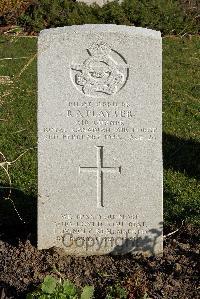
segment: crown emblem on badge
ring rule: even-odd
[[[106,43],[102,42],[96,42],[98,43],[94,43],[90,48],[89,46],[88,50],[91,56],[95,56],[108,55],[111,53],[111,49]]]

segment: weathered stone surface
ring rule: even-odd
[[[162,113],[161,72],[161,37],[159,32],[141,28],[112,25],[84,25],[45,30],[40,33],[38,44],[38,186],[38,245],[40,249],[55,246],[65,248],[67,253],[80,255],[93,254],[140,252],[145,254],[162,252],[162,130],[161,117]]]

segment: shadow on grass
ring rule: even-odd
[[[164,169],[170,169],[175,171],[180,172],[189,177],[198,180],[200,179],[200,145],[197,141],[191,140],[186,140],[173,136],[169,134],[163,133],[163,159]],[[180,197],[178,190],[176,194],[176,188],[173,188],[174,192],[164,189],[164,201],[165,221],[172,223],[176,223],[180,225],[183,220],[190,219],[198,219],[198,214],[199,208],[197,198],[195,201],[195,197],[191,198],[185,197],[185,200],[181,199],[181,202],[179,201]],[[179,182],[174,182],[175,185]]]
[[[197,179],[200,179],[200,143],[197,142],[193,140],[186,140],[173,136],[169,134],[163,133],[163,155],[164,169],[168,169],[170,168],[176,171],[182,172],[183,173],[190,177],[193,177]]]
[[[37,198],[32,195],[23,193],[23,192],[17,189],[13,189],[10,198],[12,199],[6,199],[7,194],[8,190],[6,186],[0,186],[0,240],[6,241],[10,244],[15,245],[21,240],[21,241],[29,239],[34,246],[37,242]],[[14,202],[15,208],[13,205]]]

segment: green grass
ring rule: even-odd
[[[199,61],[200,39],[194,36],[190,38],[183,38],[167,37],[163,39],[163,140],[164,162],[164,215],[166,224],[181,223],[182,219],[186,222],[195,224],[199,223],[200,189],[199,179],[200,167],[200,116],[199,112],[200,104],[200,65]],[[10,171],[13,187],[19,189],[12,192],[12,196],[18,210],[25,220],[29,222],[36,213],[37,181],[37,142],[36,133],[37,85],[36,60],[37,38],[23,37],[14,37],[0,36],[0,76],[9,76],[13,83],[9,84],[0,84],[0,151],[4,154],[8,161],[12,161],[27,149],[31,149],[23,157],[10,166]],[[0,218],[10,223],[17,221],[17,217],[10,202],[3,200],[3,193],[5,194],[4,188],[0,200]],[[5,173],[0,168],[0,184],[7,185]],[[25,58],[8,60],[2,58],[19,58],[20,56]]]
[[[166,223],[180,222],[183,220],[190,223],[199,223],[200,207],[200,186],[199,182],[200,174],[200,59],[200,40],[198,37],[186,38],[177,38],[164,38],[163,43],[163,140],[164,162],[164,214]]]
[[[12,161],[27,149],[37,147],[36,124],[36,111],[37,107],[36,98],[36,60],[35,58],[20,76],[20,73],[28,62],[36,53],[37,38],[34,38],[0,37],[0,59],[5,58],[11,58],[28,57],[26,58],[7,60],[0,60],[0,76],[10,76],[14,84],[6,85],[7,84],[0,85],[0,150],[5,156],[8,161]],[[10,166],[10,174],[13,186],[21,191],[12,190],[12,197],[20,214],[26,222],[36,218],[36,209],[32,210],[36,205],[37,183],[37,154],[36,149],[32,149],[25,154],[20,160]],[[3,222],[8,221],[8,225],[19,221],[17,216],[10,201],[6,201],[1,198],[0,207],[0,218]],[[2,169],[0,169],[0,182],[2,178],[4,186],[7,182],[6,177]]]

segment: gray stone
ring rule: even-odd
[[[104,6],[102,5],[109,3],[107,2],[111,2],[115,0],[77,0],[77,2],[82,2],[87,4],[88,5],[94,4],[95,3],[99,5],[100,6]],[[123,1],[121,0],[117,1],[120,3]]]
[[[161,33],[149,29],[112,25],[83,25],[44,30],[40,34],[38,44],[38,192],[38,248],[42,249],[54,246],[64,248],[68,254],[83,255],[113,253],[141,252],[147,254],[162,252],[162,138],[162,129],[161,56]]]

